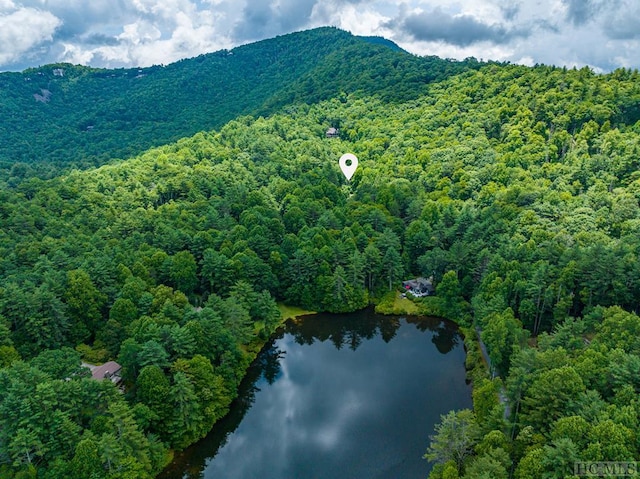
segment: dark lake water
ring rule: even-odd
[[[455,324],[437,319],[394,318],[363,311],[345,315],[315,315],[287,324],[264,349],[248,373],[229,415],[214,427],[208,437],[180,454],[160,477],[164,479],[382,479],[425,478],[432,467],[422,456],[429,445],[429,437],[441,415],[452,409],[471,407],[471,389],[465,380],[463,343]]]

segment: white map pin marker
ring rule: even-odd
[[[345,153],[347,154],[342,155],[339,161],[340,168],[348,181],[349,181],[355,172],[358,166],[358,160],[355,155],[350,153]]]

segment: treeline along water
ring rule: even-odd
[[[180,454],[161,477],[165,479],[186,478],[218,479],[361,478],[425,478],[431,467],[422,457],[440,415],[449,411],[471,406],[470,387],[465,380],[463,343],[457,328],[453,323],[433,318],[394,318],[377,315],[367,310],[351,314],[310,316],[295,322],[289,322],[263,350],[248,373],[229,415],[217,425],[207,438]]]

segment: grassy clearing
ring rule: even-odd
[[[447,317],[442,310],[439,296],[431,296],[411,299],[407,298],[402,298],[400,292],[394,291],[385,294],[380,300],[375,309],[376,313],[388,315],[405,315],[428,316],[438,317],[442,318]]]
[[[380,314],[395,315],[420,315],[421,313],[419,306],[408,298],[402,298],[400,293],[396,291],[386,293],[376,306],[375,311]]]
[[[402,298],[399,292],[395,296],[393,304],[393,309],[396,311],[402,311],[402,314],[413,315],[417,315],[421,314],[419,306],[408,298]]]
[[[296,306],[289,306],[282,303],[278,303],[277,305],[280,311],[282,316],[282,320],[284,321],[288,319],[294,319],[300,316],[313,314],[317,313],[313,311],[308,311]]]

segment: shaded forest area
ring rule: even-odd
[[[640,320],[636,314],[640,292],[640,141],[638,72],[620,70],[604,76],[583,70],[491,64],[427,86],[426,94],[400,102],[359,95],[344,95],[312,105],[297,103],[268,118],[239,117],[213,132],[200,133],[123,161],[46,180],[31,178],[0,190],[0,464],[6,477],[152,478],[164,465],[171,449],[181,449],[204,435],[224,413],[254,353],[280,322],[277,300],[319,311],[352,311],[363,307],[410,275],[434,276],[438,297],[420,299],[466,327],[477,326],[503,379],[474,376],[474,411],[451,412],[438,427],[427,456],[436,462],[431,478],[533,478],[570,476],[574,460],[633,460],[639,457]],[[96,362],[114,358],[124,367],[125,395],[109,382],[94,382],[80,365],[80,358]],[[344,182],[337,160],[346,150],[357,154],[361,165],[350,183]],[[339,119],[341,139],[326,139],[325,130]],[[507,415],[497,396],[503,386],[511,407]]]

